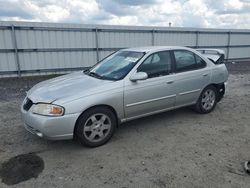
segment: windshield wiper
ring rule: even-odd
[[[103,79],[104,78],[100,75],[94,72],[86,72],[88,75],[99,79]]]
[[[83,73],[85,73],[85,74],[99,79],[106,80],[117,81],[117,79],[113,78],[105,77],[107,76],[102,76],[94,72],[92,72],[88,70],[84,70]]]
[[[89,69],[85,69],[84,71],[83,69],[83,73],[88,73],[89,71]]]

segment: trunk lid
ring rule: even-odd
[[[222,64],[224,63],[225,53],[223,50],[219,49],[210,49],[203,48],[199,49],[195,49],[199,52],[204,56],[214,63],[215,64]]]

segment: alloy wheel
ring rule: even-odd
[[[83,133],[86,139],[91,142],[97,142],[101,141],[106,138],[106,137],[109,133],[111,129],[111,122],[110,118],[106,115],[101,113],[96,113],[98,114],[93,114],[93,115],[89,117],[85,123],[83,130]]]
[[[201,103],[202,107],[206,110],[208,110],[212,109],[215,103],[216,98],[215,94],[216,95],[214,91],[212,89],[208,89],[203,93]]]

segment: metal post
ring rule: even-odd
[[[228,34],[228,38],[227,49],[227,56],[226,57],[228,62],[230,50],[231,37],[231,33],[229,30]]]
[[[95,32],[96,46],[96,53],[97,61],[98,63],[100,59],[99,58],[99,45],[98,32],[98,28],[95,28]]]
[[[17,68],[19,78],[20,76],[21,78],[21,74],[20,65],[18,52],[17,43],[15,31],[15,29],[14,25],[11,25],[11,29],[12,37],[13,46],[15,54],[15,60]]]
[[[154,46],[155,42],[155,30],[153,28],[152,33],[152,46]]]
[[[199,31],[196,31],[196,48],[200,47],[199,46]]]

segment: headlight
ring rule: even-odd
[[[51,104],[39,103],[35,105],[34,106],[32,109],[32,113],[37,114],[48,116],[62,116],[64,113],[64,108],[60,106]]]

